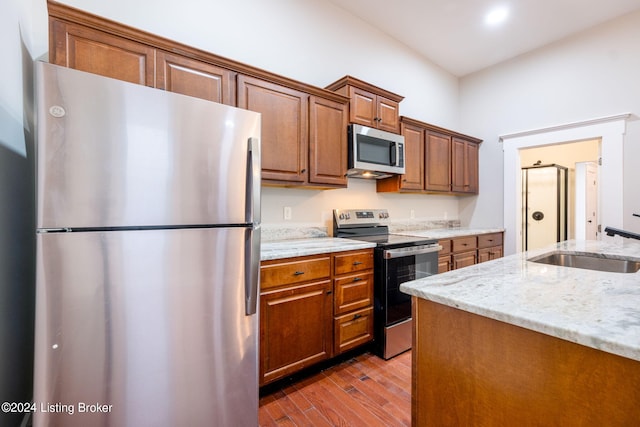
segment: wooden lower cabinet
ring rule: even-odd
[[[331,326],[333,300],[332,293],[332,284],[330,280],[320,281],[260,293],[260,381],[261,385],[286,376],[306,367],[332,357],[333,345]]]
[[[373,337],[373,249],[360,250],[267,261],[261,263],[260,324],[260,387],[288,376],[300,370],[371,341]]]
[[[438,243],[444,248],[439,252],[438,265],[438,272],[443,273],[452,270],[503,257],[503,232],[497,233],[493,233],[465,236],[449,239],[441,239]]]
[[[414,317],[414,345],[412,353],[412,426],[564,426],[636,426],[640,417],[640,362],[520,327],[419,298],[413,297]]]

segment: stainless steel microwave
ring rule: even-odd
[[[347,176],[350,177],[378,179],[388,177],[394,174],[405,174],[405,165],[404,136],[352,123],[348,128],[348,139],[349,143],[348,160],[349,165]]]

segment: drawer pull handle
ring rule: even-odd
[[[330,290],[325,293],[328,295],[332,294],[332,292],[334,292]]]
[[[493,242],[493,239],[488,239],[489,242]]]
[[[296,276],[302,275],[305,273],[302,271],[295,271],[294,274]]]
[[[363,279],[359,277],[355,277],[353,280],[353,282],[355,282],[362,281]]]
[[[353,318],[353,320],[355,320],[363,316],[360,314],[355,314]]]
[[[359,261],[355,261],[354,263],[353,261],[353,266],[357,266],[362,264],[363,263]]]

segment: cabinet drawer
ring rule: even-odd
[[[452,252],[456,253],[468,251],[476,249],[476,236],[466,236],[468,237],[463,237],[452,239]]]
[[[302,258],[294,260],[289,259],[280,261],[269,261],[262,264],[260,271],[261,289],[266,289],[286,285],[320,279],[330,277],[330,256],[325,256],[306,259]]]
[[[373,336],[373,308],[367,308],[335,318],[334,322],[335,344],[335,355],[356,347],[372,340]]]
[[[337,315],[365,307],[369,307],[373,305],[373,274],[370,272],[361,274],[357,274],[341,278],[335,280],[334,293],[335,291],[334,302],[334,314]]]
[[[369,250],[353,252],[349,252],[342,254],[334,255],[334,274],[337,275],[352,273],[353,272],[365,270],[373,268],[373,249],[369,249]]]
[[[452,243],[451,239],[447,239],[443,240],[439,240],[438,242],[441,247],[442,245],[442,249],[438,252],[440,256],[445,255],[447,255],[451,253],[451,249]]]
[[[478,248],[485,248],[499,246],[503,245],[503,238],[502,233],[493,233],[489,234],[482,234],[477,236],[478,242]]]

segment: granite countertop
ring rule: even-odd
[[[396,234],[414,236],[435,239],[445,239],[471,235],[485,234],[492,233],[503,232],[504,228],[472,228],[459,227],[455,228],[445,228],[421,230],[401,231],[395,231],[392,233]]]
[[[517,254],[457,270],[402,284],[400,289],[408,294],[484,316],[621,356],[640,361],[640,273],[613,273],[549,265],[528,261],[531,257],[558,250],[576,253],[595,253],[602,257],[611,256],[622,256],[640,259],[640,242],[620,238],[604,241],[574,241],[562,242],[544,249]]]
[[[327,253],[371,248],[375,247],[375,244],[366,242],[342,238],[322,237],[306,238],[262,242],[261,247],[261,261]]]

